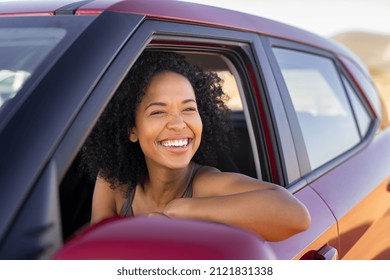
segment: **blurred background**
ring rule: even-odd
[[[325,1],[321,0],[178,0],[181,1],[198,3],[230,9],[260,16],[286,23],[306,30],[331,39],[343,44],[358,55],[370,72],[383,102],[383,124],[388,126],[390,123],[390,0],[329,0]]]

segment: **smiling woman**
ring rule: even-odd
[[[202,121],[199,114],[194,91],[191,84],[188,79],[181,75],[170,71],[164,71],[157,74],[152,78],[147,87],[145,94],[136,110],[135,117],[135,125],[131,128],[130,139],[135,144],[138,140],[145,157],[146,162],[149,171],[152,165],[156,165],[165,166],[171,169],[180,168],[185,168],[200,146],[202,131]]]
[[[83,149],[83,160],[92,177],[97,178],[94,191],[91,224],[113,216],[158,216],[187,218],[213,221],[233,225],[253,231],[268,240],[281,240],[308,228],[310,220],[307,209],[284,188],[237,173],[222,172],[214,167],[220,154],[226,152],[231,136],[228,114],[229,110],[224,102],[225,95],[220,84],[221,80],[216,74],[203,72],[200,68],[187,62],[183,56],[175,53],[149,51],[144,53],[138,60],[127,76],[92,132]]]

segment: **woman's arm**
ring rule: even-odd
[[[95,184],[92,202],[92,206],[91,223],[92,224],[96,223],[104,219],[115,216],[116,214],[115,191],[110,188],[110,184],[103,179],[98,177]]]
[[[201,172],[194,183],[194,194],[193,198],[189,198],[177,199],[168,204],[164,212],[167,216],[199,219],[213,221],[238,226],[254,232],[269,241],[279,241],[287,238],[308,228],[310,224],[310,217],[306,208],[292,195],[287,190],[280,186],[260,181],[241,174],[229,173],[224,173],[211,169],[206,172]]]

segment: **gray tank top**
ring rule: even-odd
[[[132,188],[134,189],[131,189],[127,198],[121,210],[120,216],[134,216],[132,207],[132,203],[134,198],[136,188]],[[191,198],[193,192],[192,187],[193,181],[195,177],[198,172],[203,166],[198,164],[195,167],[186,190],[182,197],[185,198]]]

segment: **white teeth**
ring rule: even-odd
[[[187,146],[188,142],[188,139],[181,139],[179,140],[172,140],[162,141],[161,144],[166,147],[182,147]]]

